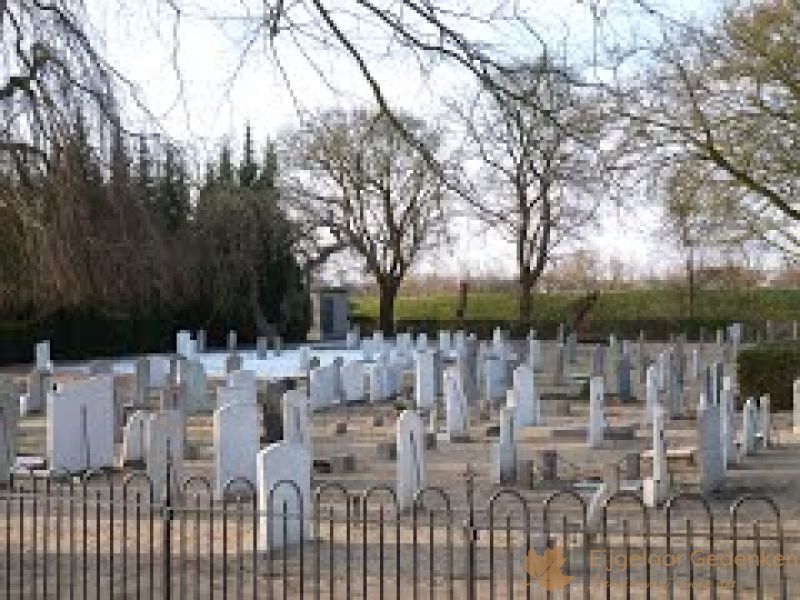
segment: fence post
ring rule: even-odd
[[[167,440],[166,447],[166,468],[165,487],[162,511],[162,552],[163,574],[163,594],[164,600],[171,600],[171,546],[172,534],[171,487],[172,483],[171,479],[172,461],[170,445],[170,440]]]
[[[475,544],[477,537],[477,531],[475,527],[474,484],[475,474],[470,463],[468,464],[464,473],[466,485],[466,496],[468,508],[468,517],[464,525],[465,543],[466,548],[465,557],[466,561],[465,576],[466,582],[467,600],[477,600],[476,579],[476,567]]]

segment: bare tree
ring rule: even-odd
[[[289,209],[295,218],[313,226],[319,239],[326,239],[352,253],[374,279],[380,290],[379,326],[389,335],[394,331],[394,304],[401,283],[419,258],[441,240],[446,228],[446,197],[442,182],[419,151],[408,143],[385,114],[362,110],[349,112],[328,111],[286,139],[285,155],[291,161],[286,170],[292,200]],[[403,128],[425,143],[431,154],[438,157],[439,138],[421,121],[403,115]]]
[[[663,41],[653,50],[651,63],[644,76],[633,83],[626,94],[620,95],[618,111],[628,119],[629,131],[637,142],[630,153],[633,161],[669,175],[678,163],[687,163],[691,169],[703,171],[705,182],[712,182],[716,193],[723,193],[738,203],[737,218],[746,217],[753,237],[771,242],[785,251],[796,252],[800,247],[796,229],[800,216],[798,193],[800,189],[800,168],[797,160],[800,135],[800,43],[797,30],[800,8],[795,1],[768,0],[729,7],[710,27],[694,27],[665,20]]]
[[[503,77],[503,89],[512,89],[515,93],[510,97],[493,88],[483,90],[474,102],[459,111],[465,122],[470,153],[477,161],[476,177],[478,182],[470,198],[479,215],[515,247],[519,287],[519,318],[525,321],[531,320],[532,290],[548,265],[555,248],[575,235],[592,216],[601,196],[604,172],[599,145],[602,123],[588,94],[575,88],[563,69],[555,68],[545,56],[535,63],[520,66]]]

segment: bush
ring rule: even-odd
[[[739,355],[738,369],[740,396],[742,400],[751,397],[758,398],[765,393],[770,395],[771,407],[773,411],[791,410],[793,405],[793,383],[800,375],[800,343],[783,343],[763,344],[741,351]]]

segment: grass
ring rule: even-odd
[[[744,290],[729,289],[699,291],[695,300],[694,315],[696,319],[707,319],[751,322],[761,320],[788,321],[800,318],[800,289],[750,289]],[[653,320],[671,320],[688,318],[686,294],[681,289],[642,289],[642,290],[602,291],[589,316],[592,321]],[[399,296],[395,308],[395,319],[400,320],[446,320],[455,318],[457,294],[434,293],[429,295]],[[515,320],[518,315],[516,296],[510,292],[476,292],[470,294],[465,317],[468,320]],[[575,293],[561,292],[537,295],[534,299],[534,317],[548,322],[566,319],[574,302],[582,295]],[[378,299],[372,295],[353,298],[353,315],[359,317],[376,318],[378,313]]]

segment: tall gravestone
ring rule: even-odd
[[[92,378],[67,382],[58,385],[56,389],[48,394],[47,405],[47,445],[48,465],[51,470],[73,472],[114,467],[114,397],[113,376],[100,376]]]
[[[720,406],[709,403],[698,411],[697,420],[698,449],[697,454],[698,470],[700,477],[700,486],[703,493],[708,493],[718,489],[724,479],[725,467],[722,446],[720,442]]]
[[[194,414],[200,412],[206,412],[212,409],[208,393],[207,377],[202,363],[195,360],[189,360],[184,363],[181,378],[186,383],[186,406],[187,414]]]
[[[17,450],[17,434],[19,410],[19,396],[14,387],[13,382],[6,378],[0,378],[0,485],[6,485],[10,480],[10,472],[16,462]]]
[[[299,544],[310,536],[312,515],[311,474],[312,460],[308,450],[305,446],[284,441],[270,445],[257,454],[257,483],[259,514],[259,550],[263,552]]]
[[[761,433],[762,446],[766,448],[771,445],[771,407],[770,396],[767,394],[761,397],[759,407],[760,416],[759,419],[760,435]]]
[[[404,511],[411,508],[416,494],[426,486],[425,447],[425,436],[424,425],[419,415],[414,411],[406,410],[399,417],[396,424],[397,475],[397,498],[399,510]]]
[[[492,446],[492,482],[496,484],[507,484],[516,481],[516,464],[517,458],[515,434],[516,427],[515,418],[516,411],[512,408],[506,407],[500,410],[500,431],[499,440]]]
[[[800,378],[793,381],[793,432],[796,434],[800,434]]]
[[[346,403],[357,403],[365,401],[367,396],[365,383],[366,375],[364,364],[359,361],[350,361],[342,366],[341,371],[341,377],[343,398]]]
[[[588,443],[590,448],[598,448],[604,439],[605,422],[604,411],[604,383],[602,377],[593,377],[590,379],[589,402],[589,412]]]
[[[743,407],[742,416],[742,451],[744,456],[748,456],[754,453],[756,448],[757,420],[755,404],[752,398],[748,398]]]
[[[420,351],[416,353],[415,368],[415,403],[417,408],[429,408],[433,405],[436,396],[435,383],[436,372],[435,371],[435,353],[427,351]]]
[[[468,434],[468,418],[466,398],[465,398],[458,375],[458,371],[451,366],[446,370],[445,379],[445,393],[446,425],[448,438],[452,441],[455,437],[464,436]]]
[[[146,457],[147,430],[149,414],[145,411],[138,410],[131,414],[123,430],[123,440],[121,454],[121,463],[123,467],[133,465],[145,463]]]
[[[658,387],[658,376],[657,367],[654,365],[650,365],[647,370],[646,377],[646,422],[651,425],[656,410],[658,410],[658,398],[659,394]]]
[[[734,396],[730,377],[725,377],[723,383],[722,390],[720,396],[720,445],[722,449],[723,464],[727,467],[732,462],[735,457],[735,447]]]
[[[185,426],[181,413],[173,410],[163,410],[156,413],[150,414],[146,430],[146,458],[147,474],[152,484],[155,498],[159,500],[163,498],[167,488],[167,480],[170,484],[170,494],[175,495],[181,491],[184,479],[184,448]]]
[[[666,498],[669,490],[669,477],[667,465],[667,451],[664,427],[664,418],[662,409],[657,408],[654,414],[652,427],[653,435],[652,460],[652,476],[643,480],[643,502],[647,507],[652,508],[660,506]]]
[[[216,473],[216,489],[218,494],[222,494],[228,482],[238,478],[245,479],[255,487],[256,481],[256,460],[259,449],[259,412],[256,403],[235,402],[235,403],[223,405],[214,412],[213,422],[214,432],[214,449]]]
[[[517,420],[518,426],[535,426],[541,424],[541,416],[539,396],[535,381],[535,376],[533,371],[528,365],[521,365],[513,371],[513,389],[516,400]]]
[[[288,390],[284,395],[282,401],[283,429],[284,441],[294,444],[298,444],[304,446],[309,449],[309,454],[313,456],[311,430],[309,416],[309,405],[308,400],[302,392],[298,390]]]

